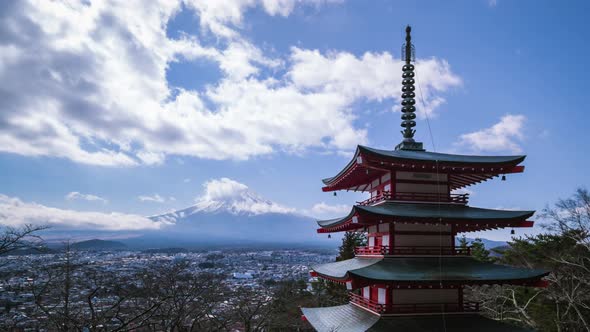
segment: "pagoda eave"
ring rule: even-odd
[[[417,257],[413,256],[407,257],[392,256],[384,258],[353,258],[348,260],[323,264],[311,268],[316,276],[326,279],[342,283],[350,282],[353,289],[361,285],[373,283],[383,283],[396,286],[423,286],[434,285],[438,283],[451,286],[460,285],[505,284],[511,284],[533,286],[539,286],[538,281],[548,275],[549,271],[525,269],[478,261],[471,257]]]
[[[449,225],[454,226],[454,234],[463,233],[498,229],[511,228],[530,228],[534,226],[534,221],[530,220],[509,221],[501,220],[491,221],[483,223],[474,223],[463,220],[446,220],[442,222],[435,219],[420,219],[422,220],[413,219],[410,221],[397,220],[392,222],[395,224],[410,224]],[[354,223],[350,220],[333,227],[315,229],[318,234],[335,233],[349,231],[354,231],[362,229],[366,227],[379,224],[378,222],[368,223]]]
[[[339,306],[316,308],[302,308],[303,319],[308,322],[319,332],[330,332],[334,331],[345,332],[378,332],[401,331],[431,332],[444,330],[448,332],[476,331],[481,332],[521,332],[532,331],[529,329],[513,326],[472,313],[439,314],[415,315],[402,315],[383,317],[353,304],[347,304]]]
[[[532,216],[535,211],[522,211],[500,210],[476,208],[462,205],[436,204],[425,204],[387,202],[379,205],[369,206],[354,205],[347,217],[317,221],[319,226],[318,233],[327,233],[356,230],[370,226],[384,223],[405,224],[451,225],[455,233],[501,228],[532,227],[535,221],[525,220]]]
[[[323,180],[325,186],[321,189],[325,192],[340,190],[366,191],[370,180],[391,171],[426,172],[437,172],[449,174],[449,182],[451,189],[457,189],[485,181],[502,174],[519,173],[524,172],[524,166],[516,165],[524,160],[525,156],[516,156],[496,157],[451,155],[427,152],[409,151],[390,151],[373,149],[366,147],[358,146],[353,158],[342,171],[335,176]]]
[[[331,282],[339,284],[346,285],[347,290],[359,289],[368,286],[378,286],[395,289],[453,289],[462,288],[466,286],[501,285],[509,285],[530,287],[541,288],[545,288],[549,286],[549,282],[543,279],[549,273],[525,279],[485,280],[447,280],[421,281],[411,280],[389,281],[368,279],[357,276],[351,273],[342,278],[337,278],[321,274],[311,270],[310,274],[318,278]]]

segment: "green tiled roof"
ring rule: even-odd
[[[318,225],[324,228],[336,226],[347,221],[356,213],[365,213],[372,214],[377,216],[409,218],[441,218],[444,220],[473,220],[474,224],[479,221],[498,220],[523,220],[533,215],[535,211],[523,211],[501,210],[488,209],[471,207],[463,205],[447,204],[402,203],[389,202],[373,206],[367,206],[355,205],[346,217],[334,219],[317,221]]]
[[[472,164],[499,164],[508,163],[516,165],[524,160],[527,157],[523,155],[509,156],[486,156],[464,155],[439,153],[423,151],[399,150],[384,150],[371,148],[359,145],[358,147],[359,151],[391,158],[424,161],[435,161],[447,163]]]
[[[341,332],[347,332],[366,331],[378,322],[380,317],[367,311],[350,304],[340,306],[316,308],[301,308],[301,309],[307,320],[318,332],[332,332],[336,331]]]
[[[444,331],[451,332],[524,332],[532,330],[510,325],[475,314],[422,315],[418,316],[403,316],[381,317],[350,304],[340,306],[317,308],[302,308],[303,313],[310,324],[319,332],[379,332],[402,331],[425,332],[440,332]]]
[[[448,154],[422,151],[400,150],[384,150],[371,148],[359,145],[357,149],[354,157],[340,173],[334,177],[328,178],[322,180],[326,185],[343,173],[356,162],[356,157],[360,154],[374,155],[382,159],[391,159],[391,161],[399,161],[436,162],[450,166],[455,165],[482,165],[480,166],[503,164],[514,166],[518,164],[527,157],[523,155],[509,156],[482,156],[464,155]]]
[[[375,258],[357,258],[314,266],[313,270],[321,275],[337,279],[347,279],[350,275],[380,281],[406,282],[455,281],[477,281],[481,282],[494,281],[530,280],[540,278],[548,274],[548,271],[533,269],[525,269],[478,261],[471,257],[397,257]]]

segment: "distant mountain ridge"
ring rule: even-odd
[[[334,246],[338,245],[338,240],[328,241],[326,237],[317,235],[315,219],[297,213],[292,209],[263,198],[251,191],[245,186],[239,186],[229,183],[235,187],[223,192],[209,192],[199,199],[195,205],[163,214],[148,217],[157,222],[161,222],[165,225],[159,230],[146,232],[141,237],[125,241],[129,246],[148,248],[176,246],[188,247],[227,246],[254,246],[261,245],[284,246]]]
[[[48,230],[45,234],[50,234],[56,244],[73,238],[84,239],[93,239],[76,243],[71,247],[81,250],[104,250],[182,248],[193,249],[253,247],[292,248],[336,247],[340,245],[341,234],[332,234],[331,238],[324,234],[317,234],[318,225],[313,218],[299,214],[293,209],[263,198],[251,190],[245,185],[226,178],[216,180],[215,186],[206,187],[204,193],[194,205],[170,212],[147,217],[162,226],[158,229],[122,232],[89,230]],[[506,244],[506,242],[494,241],[483,239],[485,245],[488,249]]]
[[[196,214],[229,214],[237,216],[253,216],[272,213],[281,214],[294,214],[295,210],[280,205],[264,198],[246,188],[238,191],[229,195],[220,195],[212,198],[208,197],[203,198],[194,205],[183,209],[159,215],[151,216],[149,218],[156,221],[175,222],[180,219]]]
[[[127,249],[127,246],[123,243],[117,241],[96,239],[92,239],[90,240],[82,241],[71,244],[70,247],[71,249],[80,250],[120,250]]]
[[[504,241],[499,241],[491,240],[483,238],[480,238],[482,241],[484,245],[485,249],[489,250],[498,247],[504,247],[508,246],[508,242]],[[466,240],[470,243],[474,241],[476,239],[470,238],[466,238]],[[455,240],[456,245],[459,244],[459,240],[460,238],[458,235]]]

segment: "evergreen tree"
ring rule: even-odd
[[[466,235],[462,235],[460,239],[459,237],[459,242],[458,247],[461,248],[467,248],[469,243],[465,236]]]
[[[471,256],[477,260],[484,262],[493,262],[494,258],[489,256],[490,252],[486,249],[485,250],[485,246],[483,242],[480,238],[477,238],[471,242]]]
[[[342,240],[342,244],[339,249],[339,254],[336,258],[336,261],[340,261],[349,259],[354,258],[354,251],[355,247],[364,246],[366,245],[366,234],[359,232],[346,232]]]

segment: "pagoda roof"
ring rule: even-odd
[[[347,260],[313,266],[312,270],[322,276],[332,280],[341,281],[349,280],[355,277],[377,281],[392,282],[402,284],[441,282],[465,284],[487,284],[521,282],[533,282],[547,275],[548,271],[537,269],[526,269],[478,261],[472,257],[396,257],[374,258],[361,258],[357,257]]]
[[[517,165],[525,159],[526,155],[504,156],[482,156],[450,154],[411,150],[384,150],[371,148],[359,145],[352,160],[335,176],[321,180],[325,183],[324,191],[343,190],[365,191],[361,186],[369,182],[375,177],[391,170],[433,172],[450,173],[449,182],[451,189],[456,189],[480,182],[502,174],[521,172],[525,169]],[[365,171],[369,169],[374,171],[369,174]]]
[[[440,163],[460,165],[466,164],[473,165],[504,164],[513,164],[515,165],[523,161],[526,157],[525,155],[505,156],[485,156],[469,155],[449,154],[425,151],[407,150],[385,150],[372,148],[359,145],[358,149],[366,153],[369,153],[383,157],[390,158],[398,160],[413,161],[439,162]]]
[[[436,332],[443,330],[450,332],[469,332],[473,331],[484,332],[523,332],[532,330],[511,325],[475,314],[439,314],[412,316],[395,316],[383,317],[367,311],[352,304],[338,306],[314,308],[301,308],[307,321],[319,332],[329,332],[333,331],[346,332],[378,332],[401,331]]]
[[[443,223],[457,223],[457,232],[473,230],[480,230],[501,227],[531,227],[533,222],[521,223],[536,212],[528,210],[522,211],[486,209],[457,204],[400,203],[396,202],[386,202],[381,204],[372,206],[357,205],[353,206],[350,213],[345,217],[333,219],[316,221],[321,228],[317,232],[334,232],[361,228],[371,223],[384,222],[402,222]]]

